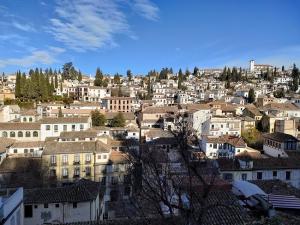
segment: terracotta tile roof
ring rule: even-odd
[[[135,117],[134,113],[126,112],[124,112],[122,113],[126,121],[127,120],[134,120],[135,118]],[[113,119],[117,114],[118,116],[118,112],[106,112],[105,115],[106,119],[110,120]]]
[[[0,123],[0,130],[6,131],[9,130],[40,130],[40,123],[29,123],[13,122],[11,123],[9,122],[5,123]]]
[[[43,188],[24,190],[24,204],[40,204],[51,203],[74,202],[85,202],[92,201],[96,199],[99,194],[101,196],[100,199],[103,197],[103,190],[101,193],[101,187],[100,183],[82,179],[76,183],[70,186],[51,188]]]
[[[177,113],[178,111],[178,107],[176,106],[166,106],[162,107],[152,106],[148,106],[150,107],[146,107],[143,111],[142,109],[142,113]]]
[[[13,148],[25,148],[38,147],[42,147],[46,144],[45,143],[44,141],[29,141],[25,142],[16,142],[10,147]]]
[[[52,124],[69,123],[88,123],[89,121],[89,117],[59,117],[55,118],[48,117],[41,119],[39,122],[42,124]]]
[[[295,141],[297,141],[298,143],[299,140],[293,136],[285,133],[277,132],[273,132],[275,133],[269,133],[263,134],[263,137],[269,139],[280,142],[284,142],[288,140]]]
[[[60,133],[60,138],[69,138],[67,139],[74,138],[90,138],[97,137],[97,132],[95,131],[67,131],[69,132],[65,131]]]
[[[2,153],[6,152],[6,148],[12,145],[17,141],[14,139],[2,137],[0,137],[0,153]]]
[[[70,154],[81,153],[106,152],[106,153],[110,152],[110,146],[109,146],[104,143],[100,141],[94,141],[74,142],[68,142],[48,141],[50,142],[46,142],[45,147],[43,153],[43,155],[59,154]]]
[[[115,164],[126,163],[128,163],[129,157],[128,159],[129,155],[128,154],[117,151],[112,151],[109,158],[110,161]]]

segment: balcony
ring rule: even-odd
[[[67,162],[62,162],[62,166],[68,166],[70,164]]]
[[[73,178],[80,178],[80,175],[79,174],[75,174],[74,173]]]
[[[73,165],[80,165],[80,161],[75,161],[74,160]]]
[[[68,179],[69,178],[68,175],[64,175],[63,174],[62,179]]]
[[[57,163],[55,162],[51,163],[50,164],[51,167],[56,167],[57,165]]]
[[[91,163],[90,159],[89,161],[85,161],[85,164],[91,164]]]

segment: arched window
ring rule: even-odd
[[[32,117],[30,117],[29,120],[29,122],[32,122]]]
[[[23,132],[21,131],[18,132],[18,137],[23,137]]]
[[[31,137],[31,135],[30,131],[26,131],[25,136],[27,137]]]
[[[33,137],[38,137],[38,132],[36,131],[33,132]]]
[[[5,131],[3,132],[2,133],[2,137],[7,137],[8,135],[9,134]]]
[[[10,137],[15,137],[15,132],[13,131],[10,132]]]
[[[27,118],[25,116],[23,119],[23,122],[27,122]]]

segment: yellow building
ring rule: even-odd
[[[94,140],[84,141],[69,141],[55,140],[53,141],[46,141],[45,148],[42,155],[43,164],[44,168],[48,171],[47,175],[51,181],[55,181],[63,183],[71,182],[77,179],[84,178],[88,179],[95,180],[95,162],[106,162],[109,157],[110,150],[107,145],[99,141]]]

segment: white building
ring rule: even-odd
[[[26,190],[24,194],[24,225],[41,225],[47,223],[51,224],[56,223],[62,224],[65,223],[90,222],[100,220],[103,206],[102,201],[103,193],[101,193],[99,183],[86,180],[79,180],[78,182],[70,186],[60,187],[56,188],[38,189]]]
[[[242,137],[230,136],[212,137],[214,136],[202,136],[202,138],[200,142],[201,150],[205,153],[208,158],[212,158],[227,157],[231,158],[240,153],[246,150],[247,146]]]
[[[44,118],[38,122],[42,123],[41,124],[41,140],[43,141],[48,137],[58,137],[62,131],[83,131],[88,129],[91,128],[91,118],[89,117],[59,117],[57,118]]]
[[[23,217],[23,188],[18,188],[14,193],[10,195],[0,196],[0,224],[3,225],[22,225],[24,224]]]
[[[7,122],[20,118],[20,107],[17,105],[5,105],[0,107],[0,122]]]
[[[241,134],[241,119],[236,117],[217,116],[213,116],[202,124],[202,133],[203,135],[216,136],[228,135],[235,136],[240,136]]]

